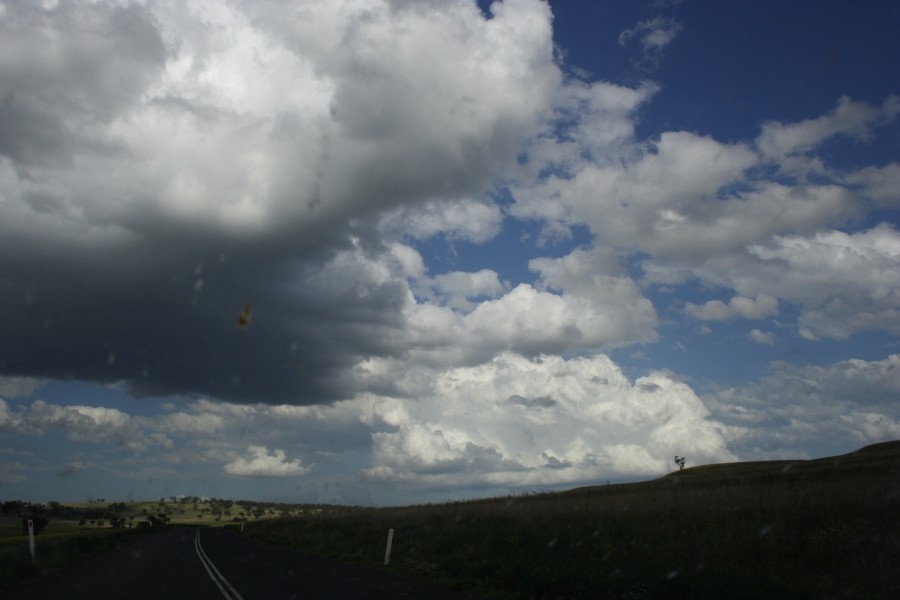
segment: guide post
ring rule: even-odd
[[[388,565],[390,560],[391,549],[394,532],[394,530],[392,527],[389,531],[387,541],[385,558],[384,565]]]
[[[36,561],[35,541],[34,534],[34,527],[33,520],[29,519],[27,523],[29,539],[29,545],[32,562]]]

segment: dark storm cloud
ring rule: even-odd
[[[137,395],[209,395],[231,401],[311,404],[354,395],[350,369],[365,357],[402,355],[408,286],[377,226],[382,211],[478,194],[498,165],[514,162],[518,141],[537,123],[559,74],[553,62],[548,9],[540,3],[524,3],[490,32],[476,6],[437,3],[408,11],[375,1],[364,11],[350,4],[211,3],[177,7],[68,2],[49,8],[25,2],[8,4],[0,17],[0,312],[5,324],[0,343],[0,375],[125,383]],[[249,323],[237,323],[247,305]]]
[[[133,273],[122,273],[123,267],[98,260],[85,264],[28,263],[18,283],[25,289],[8,290],[4,310],[8,325],[0,344],[0,367],[4,372],[41,377],[103,381],[127,380],[133,392],[141,395],[206,394],[233,400],[308,403],[330,400],[352,392],[339,374],[365,354],[389,354],[386,331],[401,325],[398,310],[405,298],[399,285],[354,281],[350,287],[333,294],[305,287],[300,273],[294,291],[275,284],[291,280],[287,269],[272,268],[265,256],[256,261],[223,253],[217,256],[189,255],[182,247],[168,261],[158,258]],[[249,324],[242,328],[237,320],[245,305],[253,307]],[[11,273],[15,265],[0,261],[3,273]],[[135,256],[127,264],[141,265]]]

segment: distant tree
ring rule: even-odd
[[[674,460],[675,464],[679,467],[679,470],[683,470],[686,462],[686,458],[681,456],[675,455]]]
[[[0,504],[0,511],[4,514],[19,514],[24,510],[25,504],[23,501],[15,500],[8,500],[10,501],[5,501]]]
[[[125,527],[126,520],[124,516],[111,516],[109,520],[111,528],[120,529]]]

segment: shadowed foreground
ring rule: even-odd
[[[196,528],[171,528],[164,531],[127,540],[114,551],[94,556],[3,590],[3,597],[29,599],[121,599],[148,600],[188,598],[194,600],[239,598],[232,594],[225,596],[207,572],[195,548]],[[387,598],[466,598],[459,595],[408,582],[396,576],[368,568],[343,565],[332,560],[310,557],[293,550],[263,544],[221,529],[201,529],[202,550],[243,600],[266,599]]]

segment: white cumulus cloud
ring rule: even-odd
[[[685,313],[689,316],[701,320],[708,320],[723,321],[736,318],[757,319],[778,315],[778,300],[770,296],[762,295],[754,299],[737,296],[733,297],[727,304],[719,300],[708,301],[702,305],[698,305],[688,302],[685,308]]]
[[[530,360],[508,352],[490,361],[476,366],[444,370],[421,380],[417,402],[407,402],[407,421],[393,430],[373,434],[372,466],[366,474],[375,481],[414,482],[427,488],[466,485],[474,487],[544,485],[589,481],[604,477],[664,474],[674,453],[686,454],[706,463],[735,459],[726,448],[721,430],[694,392],[686,385],[664,373],[654,373],[630,382],[610,359],[602,355],[567,360],[549,355]]]
[[[287,477],[304,475],[310,471],[311,467],[303,466],[298,458],[288,462],[284,450],[274,449],[270,455],[267,448],[263,446],[248,446],[247,451],[248,457],[239,457],[224,466],[224,470],[227,475],[239,477]]]

